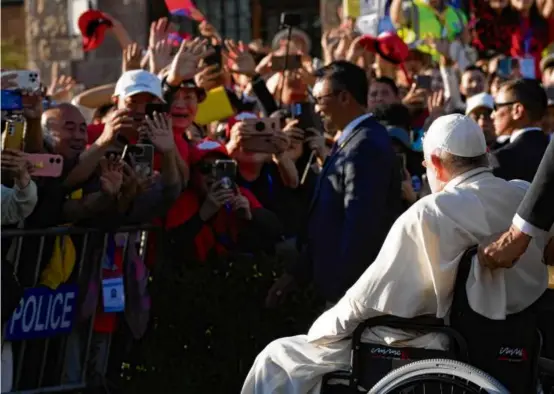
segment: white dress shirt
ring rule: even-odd
[[[358,117],[351,121],[342,131],[337,141],[337,144],[340,145],[344,142],[350,133],[360,124],[364,121],[372,116],[371,112],[370,114],[365,114]]]

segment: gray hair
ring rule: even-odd
[[[491,167],[488,154],[486,154],[474,157],[465,157],[454,155],[445,151],[441,151],[439,156],[445,167],[449,169],[452,173],[456,174],[460,174],[468,171],[473,169],[482,167],[489,168]]]

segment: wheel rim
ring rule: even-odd
[[[488,392],[471,382],[462,378],[450,375],[436,375],[426,375],[416,376],[406,381],[401,382],[390,389],[387,393],[396,394],[480,394]]]

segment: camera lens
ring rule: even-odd
[[[56,158],[55,162],[56,164],[60,164],[61,163],[61,159],[60,158]]]
[[[264,131],[265,129],[265,123],[261,122],[257,122],[255,125],[256,132],[257,131]]]
[[[49,160],[50,164],[53,164],[54,162],[54,158],[50,158]]]

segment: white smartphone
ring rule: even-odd
[[[6,70],[1,73],[2,76],[9,74],[16,74],[17,76],[14,81],[17,85],[17,88],[9,90],[24,90],[34,92],[40,90],[40,75],[38,71],[22,70]]]

